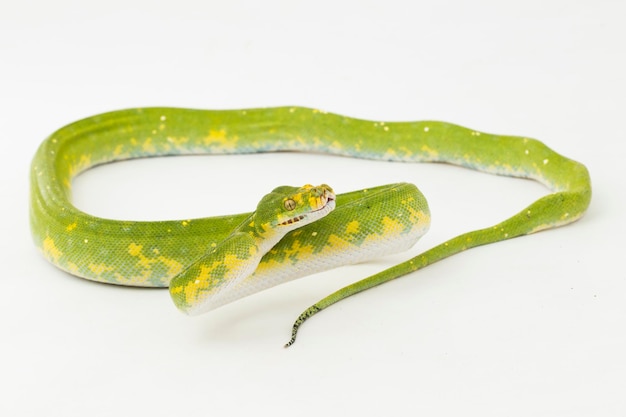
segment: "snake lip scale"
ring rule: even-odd
[[[48,261],[67,272],[86,279],[120,285],[168,288],[173,302],[182,311],[191,315],[206,312],[254,293],[320,271],[381,256],[410,248],[429,229],[430,213],[426,199],[414,184],[402,183],[378,186],[336,195],[329,185],[279,186],[265,194],[253,212],[215,217],[151,222],[100,218],[81,211],[71,203],[72,181],[79,173],[101,164],[137,158],[189,154],[232,154],[289,151],[312,152],[395,162],[443,162],[493,174],[532,179],[545,185],[551,192],[492,227],[468,231],[388,269],[344,287],[307,308],[295,321],[287,347],[294,343],[299,327],[312,316],[349,296],[413,272],[467,249],[569,224],[583,217],[592,196],[590,175],[585,166],[558,153],[532,138],[490,134],[440,121],[390,122],[363,120],[309,108],[294,106],[235,110],[201,110],[174,108],[141,108],[115,111],[85,118],[57,130],[40,145],[31,164],[30,224],[34,243]]]

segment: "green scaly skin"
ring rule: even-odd
[[[445,162],[500,175],[529,178],[544,184],[552,191],[515,215],[492,227],[465,233],[389,269],[341,289],[308,308],[295,322],[288,346],[294,342],[299,326],[308,318],[332,304],[358,292],[399,277],[467,249],[571,223],[582,216],[590,203],[591,187],[588,171],[583,165],[558,154],[539,141],[527,138],[486,134],[444,122],[374,122],[298,107],[216,111],[163,108],[133,109],[97,115],[66,126],[50,136],[37,150],[31,169],[31,227],[35,244],[53,264],[75,275],[97,281],[136,286],[168,286],[176,304],[187,312],[208,304],[206,310],[282,282],[345,263],[355,262],[410,245],[427,230],[430,219],[426,200],[412,184],[397,184],[336,195],[336,209],[322,218],[293,229],[274,245],[277,208],[292,207],[284,201],[301,199],[312,190],[279,187],[277,200],[259,205],[256,212],[201,219],[151,222],[119,221],[94,217],[75,208],[71,203],[71,178],[98,164],[141,157],[206,153],[215,154],[253,153],[292,150],[318,152],[362,158],[394,161]],[[254,216],[260,213],[274,213],[260,221]],[[315,192],[326,190],[322,185]]]
[[[192,263],[186,270],[172,278],[169,284],[170,294],[177,307],[189,314],[198,314],[208,311],[233,299],[233,293],[237,294],[237,298],[243,295],[234,290],[251,285],[241,282],[250,277],[252,282],[261,280],[253,276],[264,256],[282,240],[287,233],[317,221],[329,214],[335,207],[336,196],[330,187],[324,184],[317,187],[306,185],[300,188],[287,186],[282,186],[275,189],[260,201],[256,210],[238,226],[232,232],[227,238]],[[223,301],[224,293],[228,299]],[[297,239],[300,244],[304,239]]]

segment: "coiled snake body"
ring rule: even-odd
[[[70,273],[91,280],[124,285],[168,287],[176,306],[190,314],[200,313],[261,290],[301,276],[409,248],[428,229],[430,217],[426,201],[415,185],[400,183],[336,195],[330,186],[278,187],[264,197],[253,213],[198,219],[150,222],[103,219],[82,212],[71,204],[71,180],[82,171],[100,164],[134,158],[170,155],[251,153],[281,151],[320,152],[361,158],[419,162],[445,162],[495,174],[534,179],[546,185],[552,192],[497,225],[460,235],[402,263],[331,294],[303,312],[294,325],[289,345],[293,343],[299,326],[312,315],[343,298],[411,272],[466,249],[570,223],[582,217],[592,197],[589,173],[583,165],[560,155],[535,139],[493,135],[442,122],[373,122],[301,107],[217,111],[163,108],[122,110],[90,117],[61,128],[42,143],[32,162],[30,219],[34,242],[50,262]]]

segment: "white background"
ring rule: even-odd
[[[0,6],[1,258],[0,414],[4,416],[158,416],[233,415],[626,416],[626,313],[624,155],[626,5],[622,0],[438,1],[153,1],[113,0],[101,1],[41,1],[5,2]],[[281,105],[303,105],[373,120],[446,120],[484,131],[537,137],[562,154],[586,163],[592,175],[594,195],[587,217],[571,226],[476,249],[337,304],[305,323],[295,346],[283,350],[293,320],[306,307],[340,287],[409,257],[403,254],[314,276],[251,297],[191,320],[174,309],[166,291],[130,289],[92,283],[69,276],[48,264],[31,245],[27,221],[29,163],[39,143],[56,128],[80,118],[113,109],[156,105],[218,109]],[[279,154],[238,157],[197,157],[156,159],[115,164],[90,171],[75,181],[75,202],[80,208],[101,216],[140,219],[184,218],[247,211],[274,185],[329,182],[340,192],[387,182],[416,182],[429,199],[434,216],[431,231],[410,253],[415,254],[457,234],[502,220],[546,192],[536,183],[486,175],[443,165],[379,163],[316,155]]]

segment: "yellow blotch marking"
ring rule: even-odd
[[[144,142],[142,146],[142,149],[146,152],[150,153],[154,153],[156,150],[155,146],[152,143],[152,138],[147,138]]]
[[[183,268],[182,264],[174,259],[168,258],[162,255],[153,258],[149,258],[142,253],[143,246],[135,243],[131,243],[128,248],[128,253],[133,257],[138,258],[137,264],[143,268],[141,280],[145,280],[150,277],[151,273],[150,270],[154,264],[161,263],[168,268],[167,275],[170,278],[180,273]],[[151,251],[156,255],[159,255],[160,251],[156,248]]]
[[[298,148],[296,147],[306,146],[308,142],[308,140],[301,136],[298,136],[289,142],[289,146],[291,147]]]
[[[77,163],[70,165],[68,172],[68,177],[63,180],[64,186],[69,189],[71,188],[71,178],[74,178],[75,176],[91,167],[91,155],[81,155]]]
[[[116,282],[123,285],[141,285],[147,281],[150,277],[152,273],[148,270],[143,270],[140,275],[133,276],[129,277],[124,276],[117,272],[113,272],[114,277]]]
[[[426,156],[433,158],[437,158],[439,155],[438,151],[426,145],[422,145],[421,150]]]
[[[139,258],[137,262],[142,268],[146,269],[150,269],[152,264],[157,260],[151,260],[141,253],[143,248],[143,245],[138,245],[132,242],[129,246],[128,251],[131,256]]]
[[[129,246],[128,251],[131,256],[135,257],[140,255],[143,247],[142,245],[138,245],[134,243],[131,243]]]
[[[413,154],[412,150],[406,147],[400,147],[399,150],[405,153],[404,158],[408,159],[412,157],[413,155]]]
[[[72,273],[75,274],[77,273],[79,269],[77,265],[76,264],[72,262],[68,262],[67,265],[67,270]]]
[[[391,148],[389,148],[384,155],[384,158],[387,159],[395,159],[397,155],[397,153],[395,149]]]
[[[71,224],[70,224],[66,227],[66,231],[68,232],[72,232],[77,227],[77,223],[75,222]]]
[[[502,168],[504,168],[504,172],[509,173],[514,173],[515,171],[515,169],[510,165],[512,164],[502,164]]]
[[[197,303],[199,298],[200,292],[209,289],[216,284],[216,280],[211,279],[211,274],[214,269],[222,263],[217,261],[209,265],[202,265],[199,273],[194,280],[190,280],[186,285],[185,283],[183,290],[185,294],[185,299],[188,304],[193,305]],[[177,288],[172,291],[176,293],[181,291]]]
[[[205,265],[201,265],[201,269],[200,273],[196,276],[195,280],[191,281],[194,284],[198,284],[201,282],[208,282],[211,276],[211,272],[215,269],[220,262],[216,261],[209,266]]]
[[[179,147],[183,145],[188,142],[189,139],[186,137],[178,137],[180,138],[172,137],[167,137],[167,141],[177,147]]]
[[[238,139],[235,137],[228,137],[226,132],[223,128],[219,130],[209,130],[209,136],[205,137],[203,141],[205,145],[213,147],[214,146],[220,148],[224,150],[234,150]]]
[[[404,227],[402,223],[389,217],[384,217],[382,221],[383,225],[383,234],[381,235],[374,233],[366,237],[360,246],[362,247],[366,247],[371,244],[373,244],[382,239],[389,239],[402,234]],[[335,251],[348,250],[355,245],[351,243],[351,242],[336,235],[332,234],[328,237],[327,244],[324,249],[319,255],[324,255]]]
[[[91,272],[98,276],[102,275],[105,272],[109,272],[114,270],[115,268],[111,266],[108,266],[103,263],[99,264],[91,264],[87,267],[89,268]]]
[[[152,264],[156,262],[156,260],[147,258],[147,257],[143,255],[139,255],[139,257],[138,264],[143,268],[146,270],[147,270],[151,269],[152,265]]]
[[[310,206],[313,210],[317,210],[317,209],[322,207],[322,201],[320,197],[316,197],[312,196],[310,197],[309,198],[309,208]]]
[[[236,254],[226,254],[222,263],[230,270],[232,270],[238,268],[242,261]],[[256,248],[252,247],[250,249],[251,254],[254,254],[256,252]]]
[[[346,240],[336,235],[332,234],[328,237],[328,241],[329,249],[326,250],[340,250],[348,248],[348,247],[352,246],[352,244]]]
[[[313,254],[313,246],[309,245],[302,245],[299,240],[295,240],[290,248],[284,250],[286,257],[293,261],[294,259],[299,260],[309,257]]]
[[[249,282],[254,279],[255,275],[264,273],[266,271],[270,271],[281,266],[285,263],[291,263],[295,260],[296,262],[304,260],[316,255],[313,254],[314,249],[312,245],[302,245],[299,240],[295,240],[291,246],[291,247],[284,249],[285,259],[280,260],[276,257],[263,258],[263,259],[256,269],[254,274],[247,278],[244,282]],[[270,253],[276,254],[276,251],[272,250]]]
[[[408,204],[406,208],[409,213],[409,221],[414,224],[419,223],[421,219],[427,220],[429,216],[426,216],[424,212],[417,210]]]
[[[113,152],[113,155],[116,157],[120,156],[123,152],[124,145],[122,144],[118,144],[115,148]]]
[[[353,220],[346,225],[346,233],[349,234],[354,234],[358,233],[360,224],[358,221],[354,220]]]
[[[272,233],[276,233],[276,230],[272,227],[270,223],[263,223],[259,225],[262,230],[262,234],[270,236]],[[277,219],[279,220],[277,221],[282,222],[284,218],[285,220],[289,217],[285,216],[283,216]]]
[[[58,263],[59,259],[63,254],[56,246],[54,240],[48,236],[43,241],[43,252],[45,256],[49,259],[54,261],[54,263]]]
[[[71,176],[75,176],[74,175],[83,171],[87,169],[91,166],[91,155],[81,155],[79,160],[77,164],[73,166],[74,172],[71,173]]]
[[[167,273],[169,277],[173,277],[181,272],[183,268],[183,264],[173,259],[164,257],[165,256],[159,256],[158,261],[164,264],[168,269]]]
[[[386,234],[397,233],[401,232],[404,228],[402,224],[402,223],[387,216],[386,216],[382,219],[383,227],[383,233]]]
[[[255,271],[255,273],[248,277],[244,282],[248,281],[255,279],[255,274],[261,274],[263,271],[275,269],[283,264],[283,262],[279,261],[275,258],[264,258],[263,259]],[[276,253],[275,251],[270,253]]]
[[[206,293],[209,291],[214,291],[221,280],[231,280],[236,277],[237,271],[240,267],[243,260],[234,254],[226,254],[223,261],[214,261],[209,265],[200,265],[200,271],[194,279],[190,279],[187,283],[183,285],[184,289],[175,288],[171,291],[176,294],[184,290],[186,303],[192,305],[199,301],[201,292]],[[217,271],[218,276],[213,276],[215,269],[226,267],[226,271],[221,270]],[[256,251],[256,248],[251,248],[250,251]]]

